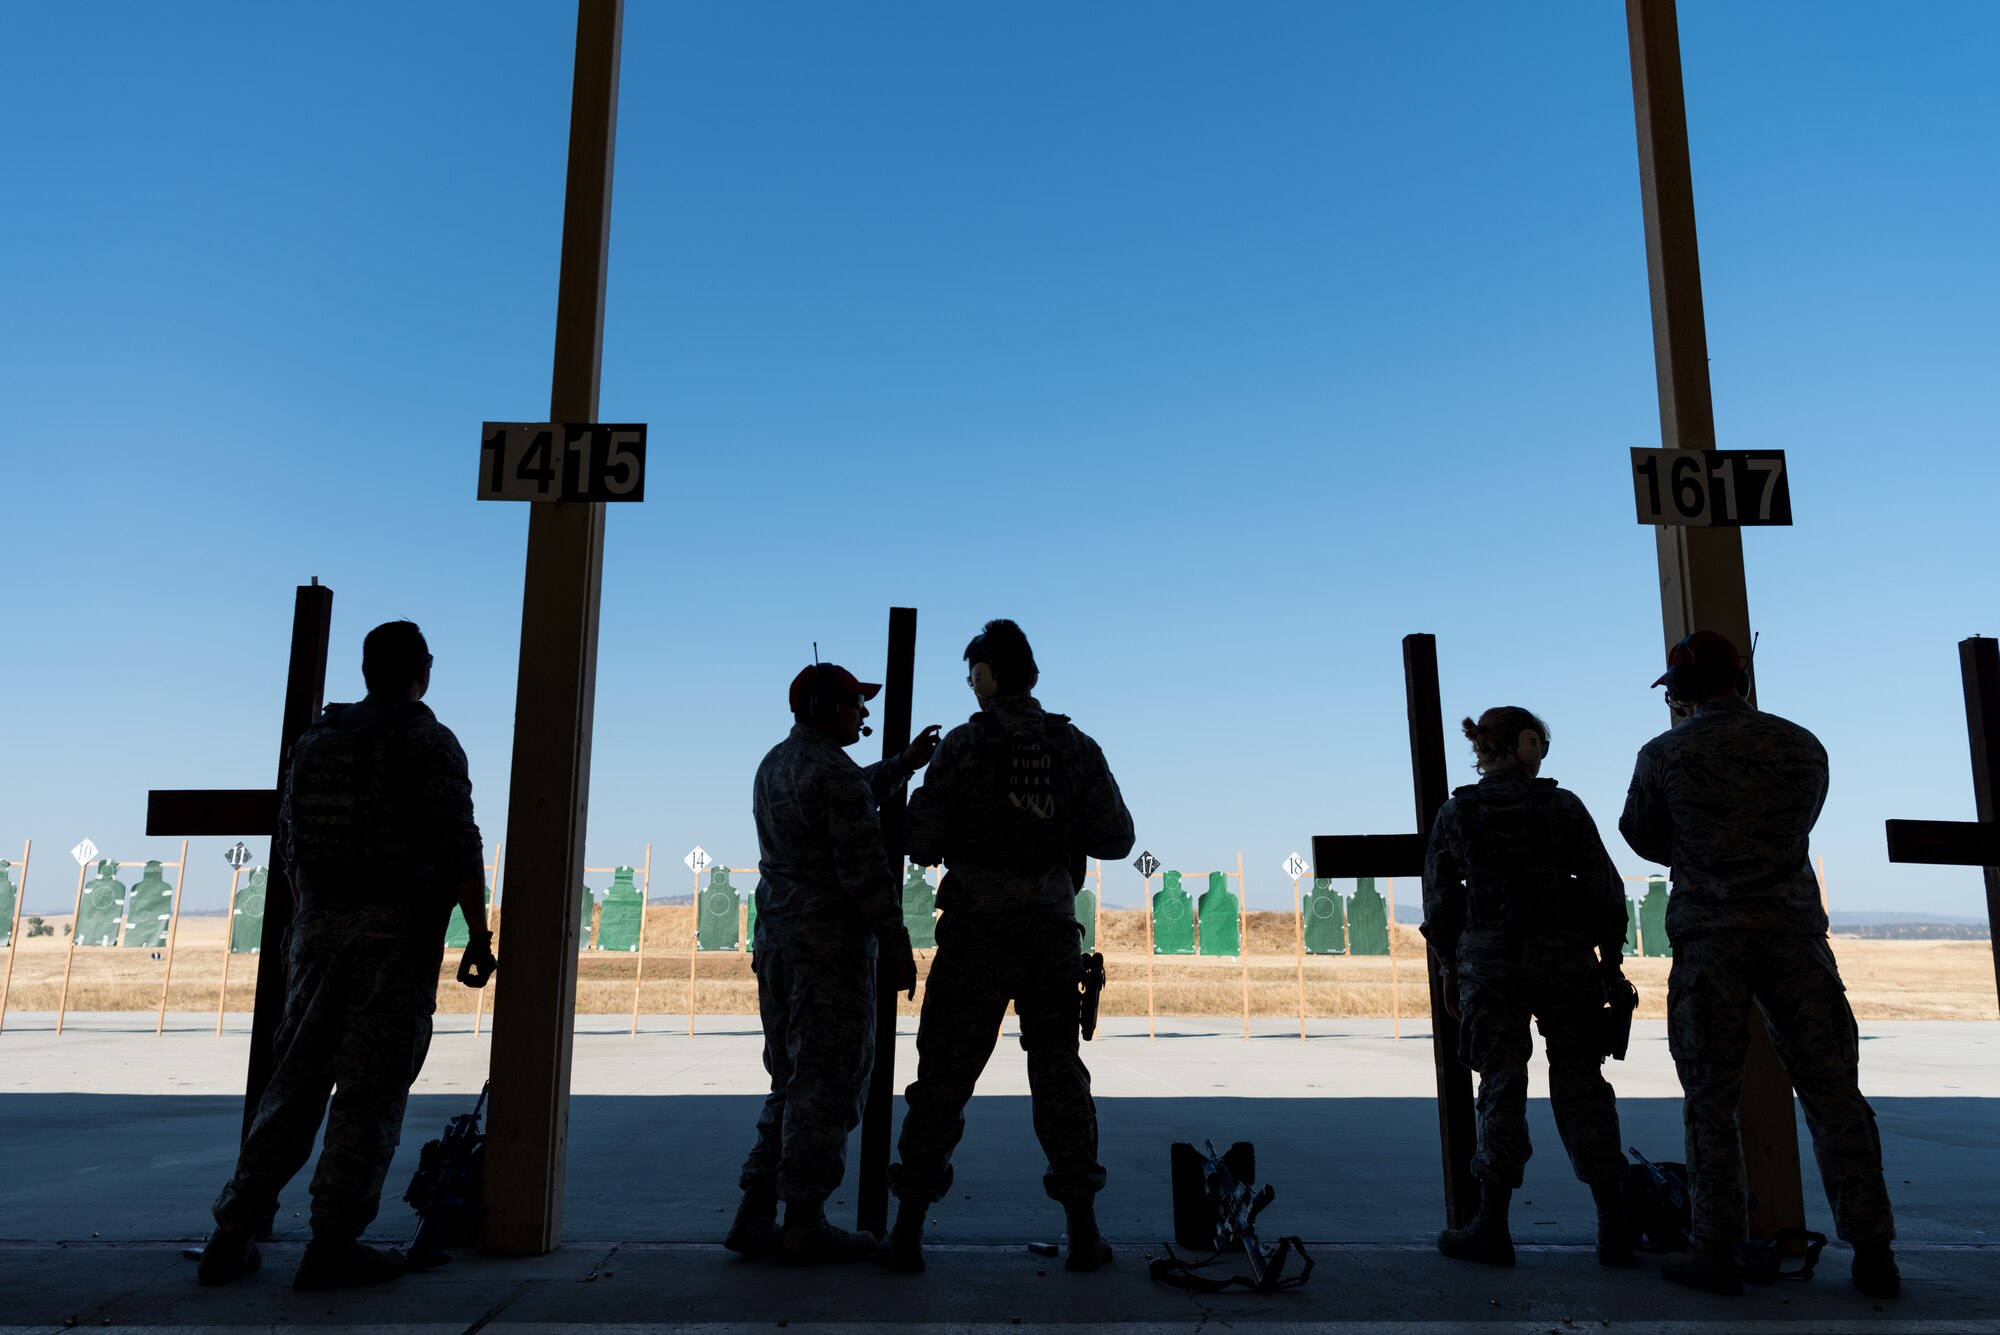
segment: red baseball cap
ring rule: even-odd
[[[1690,664],[1704,674],[1723,680],[1743,670],[1744,663],[1734,643],[1723,634],[1701,629],[1685,637],[1669,649],[1667,663],[1669,669]],[[1651,686],[1658,687],[1668,682],[1667,674],[1662,674]]]
[[[816,672],[824,673],[832,688],[838,694],[859,695],[863,700],[873,699],[882,689],[880,684],[863,682],[846,669],[834,664],[806,665],[794,678],[789,689],[789,707],[794,714],[804,709]]]

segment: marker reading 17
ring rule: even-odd
[[[545,501],[638,501],[643,499],[646,426],[642,424],[541,423],[485,423],[482,432],[478,499]]]

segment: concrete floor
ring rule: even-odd
[[[1108,1185],[1099,1212],[1121,1260],[1102,1276],[1073,1276],[1029,1254],[1024,1243],[1059,1238],[1061,1214],[1042,1194],[1019,1048],[1003,1044],[969,1114],[954,1196],[934,1213],[932,1272],[910,1279],[863,1267],[803,1273],[735,1261],[717,1248],[764,1080],[752,1021],[702,1016],[691,1040],[683,1017],[647,1017],[635,1039],[615,1017],[586,1017],[577,1041],[565,1249],[531,1261],[470,1258],[372,1293],[309,1298],[287,1288],[301,1234],[304,1184],[289,1193],[266,1272],[220,1292],[196,1288],[178,1249],[207,1230],[206,1208],[232,1164],[246,1039],[239,1022],[218,1039],[210,1016],[169,1017],[168,1034],[155,1038],[150,1017],[73,1016],[59,1038],[47,1017],[12,1014],[0,1045],[0,1329],[63,1329],[63,1322],[209,1329],[273,1325],[440,1330],[797,1328],[939,1322],[1016,1329],[1092,1322],[1139,1331],[1248,1321],[1390,1330],[1752,1329],[2000,1330],[2000,1239],[1987,1234],[2000,1193],[2000,1027],[1968,1022],[1867,1025],[1863,1081],[1878,1111],[1911,1292],[1880,1313],[1845,1282],[1846,1252],[1830,1249],[1818,1279],[1720,1301],[1670,1288],[1648,1273],[1604,1272],[1589,1256],[1589,1197],[1570,1175],[1544,1101],[1530,1109],[1538,1154],[1516,1206],[1516,1238],[1528,1246],[1516,1271],[1496,1272],[1444,1262],[1429,1245],[1440,1218],[1428,1034],[1413,1025],[1398,1043],[1384,1021],[1320,1021],[1306,1043],[1280,1022],[1260,1022],[1247,1042],[1229,1021],[1164,1020],[1150,1042],[1143,1021],[1115,1020],[1087,1051],[1099,1098]],[[1142,1261],[1169,1231],[1166,1143],[1176,1138],[1255,1141],[1262,1175],[1279,1188],[1266,1231],[1304,1235],[1322,1262],[1310,1285],[1296,1294],[1195,1299],[1149,1284]],[[470,1103],[485,1072],[487,1040],[446,1016],[412,1105],[376,1239],[406,1238],[412,1217],[398,1199],[421,1144]],[[1611,1065],[1627,1141],[1656,1157],[1680,1158],[1679,1105],[1661,1025],[1640,1023],[1630,1062]],[[1815,1179],[1808,1183],[1810,1226],[1831,1232]],[[899,1085],[915,1063],[907,1027],[899,1046]]]

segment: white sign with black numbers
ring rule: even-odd
[[[638,502],[644,499],[645,463],[647,427],[643,424],[533,423],[486,422],[482,427],[477,494],[479,500],[602,502]]]
[[[1288,856],[1283,865],[1283,869],[1290,878],[1296,880],[1304,876],[1308,869],[1308,865],[1299,853],[1295,851]]]
[[[1724,527],[1792,525],[1793,519],[1784,451],[1736,451],[1648,448],[1632,448],[1631,459],[1638,523],[1650,526],[1703,526]]]

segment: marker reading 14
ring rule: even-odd
[[[482,427],[477,497],[486,500],[598,502],[637,502],[643,500],[647,426],[643,424],[537,423],[486,422]]]
[[[1790,525],[1793,521],[1788,478],[1783,451],[1731,451],[1653,448],[1632,448],[1631,455],[1638,523],[1651,526],[1705,526],[1724,527]]]

